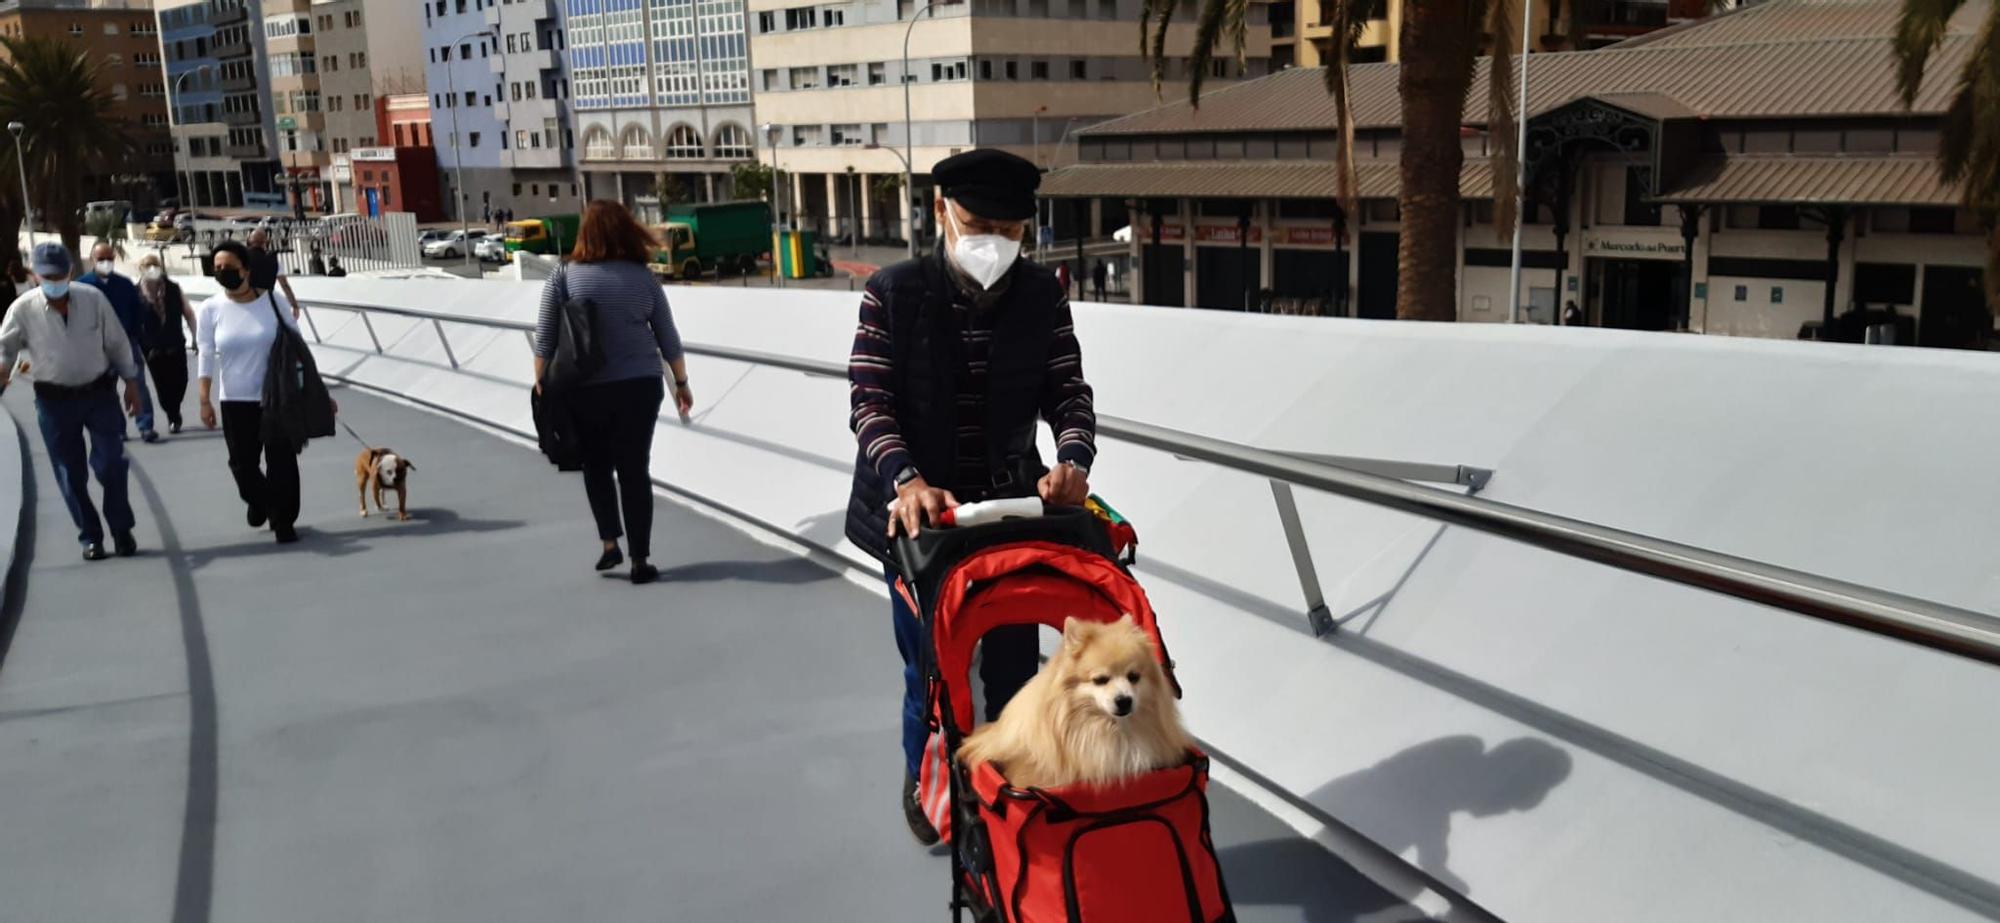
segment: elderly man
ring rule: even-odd
[[[1087,497],[1096,421],[1067,297],[1051,270],[1019,257],[1021,241],[1034,214],[1039,170],[1024,158],[996,150],[978,149],[945,159],[932,168],[941,193],[933,204],[943,244],[931,255],[884,268],[866,284],[850,366],[851,424],[860,444],[847,523],[847,537],[886,561],[889,537],[938,523],[942,512],[962,502],[1037,495],[1050,504],[1080,505]],[[927,643],[918,616],[891,592],[894,635],[905,666],[902,723],[906,775],[902,798],[907,821],[919,842],[932,843],[939,837],[917,801],[916,780],[927,733],[922,653]],[[981,670],[989,721],[1038,669],[1035,627],[1017,626],[990,632],[983,643]],[[1038,415],[1054,430],[1058,463],[1052,471],[1041,463],[1035,437]]]
[[[284,274],[277,255],[269,249],[269,232],[260,227],[253,231],[246,241],[250,255],[248,267],[252,288],[265,291],[281,288],[295,320],[300,316],[300,305],[289,284],[288,277]]]
[[[0,326],[0,391],[5,389],[23,349],[30,355],[39,425],[60,491],[79,534],[85,561],[105,559],[105,530],[88,492],[89,473],[94,469],[102,490],[104,510],[118,556],[135,554],[134,515],[127,498],[127,461],[123,449],[124,423],[116,393],[116,380],[125,380],[124,413],[139,412],[140,372],[133,348],[107,297],[97,289],[68,282],[72,268],[69,253],[60,243],[48,242],[36,246],[31,262],[40,286],[14,300]],[[85,432],[90,442],[86,457]]]
[[[135,360],[143,368],[144,356],[151,348],[145,325],[146,308],[137,287],[131,279],[115,272],[116,249],[109,243],[98,243],[91,249],[92,271],[78,278],[77,282],[101,291],[107,298],[125,331],[134,353]],[[139,409],[134,416],[143,441],[149,443],[161,442],[162,438],[156,429],[153,397],[143,374],[139,378]]]

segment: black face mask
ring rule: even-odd
[[[233,269],[225,269],[214,272],[214,280],[227,291],[237,291],[244,283],[245,279],[241,271]]]

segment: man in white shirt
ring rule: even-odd
[[[136,554],[135,519],[127,497],[128,464],[124,452],[125,416],[139,412],[139,370],[128,338],[107,297],[93,287],[69,282],[73,262],[61,243],[46,242],[35,247],[31,262],[40,286],[15,300],[0,325],[0,391],[8,385],[22,350],[30,354],[39,425],[62,496],[77,527],[86,561],[104,560],[105,522],[109,525],[116,553],[121,557]],[[103,492],[103,523],[88,492],[89,471],[95,471]],[[125,381],[122,416],[115,383]]]

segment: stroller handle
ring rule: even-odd
[[[1015,498],[961,505],[953,511],[954,528],[922,528],[916,536],[898,536],[890,550],[893,562],[900,574],[928,600],[927,590],[956,563],[984,549],[1022,541],[1043,541],[1078,547],[1115,557],[1103,524],[1084,507],[1045,506],[1038,498]]]

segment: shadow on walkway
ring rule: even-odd
[[[367,551],[372,547],[372,540],[385,538],[404,539],[457,534],[494,532],[522,528],[524,521],[467,519],[448,509],[411,510],[411,519],[406,522],[371,518],[377,525],[355,529],[321,529],[305,523],[299,527],[300,541],[294,546],[278,545],[267,531],[257,533],[261,538],[232,545],[186,550],[184,556],[191,570],[198,570],[210,562],[226,559],[288,553],[307,553],[330,557],[342,557]]]
[[[661,584],[673,583],[734,581],[780,585],[804,585],[835,579],[837,575],[823,566],[804,558],[786,558],[774,560],[742,560],[697,562],[662,569],[660,575]]]

